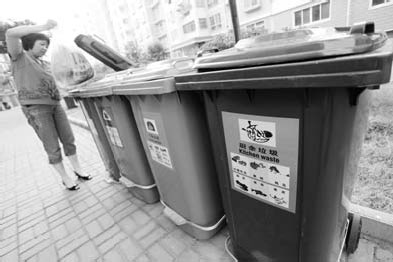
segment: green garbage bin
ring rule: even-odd
[[[203,92],[216,166],[234,254],[241,261],[314,262],[329,262],[338,261],[345,246],[351,253],[356,249],[361,225],[355,214],[347,214],[363,136],[367,123],[367,109],[369,98],[369,90],[389,81],[392,59],[392,45],[384,33],[374,33],[373,24],[369,23],[348,29],[304,29],[266,35],[240,42],[233,49],[197,59],[195,66],[200,73],[175,78],[177,90]]]
[[[88,97],[90,105],[96,112],[101,126],[105,134],[108,141],[120,174],[119,181],[123,183],[134,196],[147,203],[154,203],[158,201],[159,197],[155,183],[141,143],[137,127],[127,100],[112,94],[112,87],[119,78],[108,76],[108,79],[104,79],[98,82],[94,83],[95,87],[90,86],[79,92],[78,96]]]
[[[159,202],[159,195],[157,191],[157,187],[147,160],[134,118],[128,100],[122,97],[112,95],[93,98],[94,102],[99,113],[101,121],[115,156],[116,161],[119,167],[121,175],[120,181],[127,187],[132,194],[149,204]]]
[[[161,62],[159,68],[141,72],[128,80],[113,88],[113,93],[129,99],[144,147],[158,187],[161,201],[164,206],[164,214],[183,230],[197,239],[207,239],[211,237],[221,229],[225,222],[225,218],[216,175],[205,116],[203,110],[202,100],[190,93],[182,93],[176,92],[172,75],[189,70],[194,61],[175,59]],[[188,70],[184,69],[188,63]]]
[[[111,148],[106,136],[97,111],[93,101],[91,92],[85,90],[84,92],[78,89],[74,89],[70,94],[71,98],[72,96],[78,102],[88,124],[89,128],[107,172],[111,179],[119,182],[120,176],[119,170],[117,165]]]

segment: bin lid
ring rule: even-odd
[[[76,45],[91,55],[106,65],[110,67],[116,71],[120,71],[125,70],[131,67],[135,67],[135,64],[128,59],[122,56],[117,52],[102,41],[96,37],[90,35],[86,35],[80,34],[74,40]]]
[[[168,78],[154,79],[149,79],[149,81],[131,82],[125,82],[115,86],[112,88],[113,94],[118,95],[158,95],[171,93],[176,91],[175,85],[173,77],[166,77]]]
[[[189,57],[182,57],[180,58],[174,58],[151,63],[147,65],[144,69],[134,73],[134,74],[125,76],[113,89],[114,94],[125,95],[132,95],[159,94],[170,93],[176,91],[172,77],[186,73],[194,72],[193,66],[194,62],[194,59]]]
[[[96,79],[90,80],[81,84],[73,86],[72,90],[73,96],[82,96],[86,97],[99,96],[105,96],[113,94],[112,88],[117,85],[125,78],[135,72],[141,70],[137,68],[131,68],[126,70],[125,70],[108,74],[102,79]]]
[[[175,78],[176,89],[181,91],[196,90],[252,89],[301,88],[340,87],[368,87],[377,88],[379,85],[390,81],[393,53],[393,46],[392,41],[388,40],[385,33],[373,33],[373,30],[367,30],[367,23],[363,28],[355,27],[349,29],[335,29],[334,37],[321,36],[321,40],[315,40],[306,42],[293,39],[293,43],[285,40],[286,44],[281,45],[277,42],[274,46],[254,47],[235,48],[198,59],[195,64],[199,73],[177,76]],[[320,46],[320,51],[309,51],[310,46]],[[301,51],[291,53],[297,50]]]
[[[286,31],[287,32],[272,33],[238,41],[234,47],[220,52],[207,55],[197,59],[195,65],[195,69],[211,69],[236,68],[250,66],[281,63],[295,61],[300,61],[369,52],[381,46],[387,38],[386,33],[374,33],[374,23],[367,23],[345,28],[309,28]]]
[[[76,85],[74,89],[68,91],[70,95],[70,96],[80,98],[97,97],[108,96],[113,94],[112,89],[113,86],[116,82],[112,79],[108,79],[104,78],[96,81],[92,81],[86,82],[77,86]]]

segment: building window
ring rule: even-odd
[[[244,8],[246,12],[253,10],[259,7],[260,5],[260,0],[244,0]]]
[[[206,29],[208,27],[207,24],[207,19],[205,18],[200,18],[199,21],[199,27],[202,29]]]
[[[371,5],[372,7],[386,4],[391,3],[393,3],[393,1],[391,0],[371,0]]]
[[[310,15],[310,9],[308,8],[303,10],[302,11],[303,24],[306,24],[311,22]]]
[[[320,5],[315,5],[317,6],[313,6],[312,9],[312,21],[316,21],[320,20]]]
[[[251,24],[246,26],[247,29],[252,30],[263,29],[264,27],[264,21],[259,21],[259,22]]]
[[[196,27],[195,25],[195,21],[193,21],[188,23],[184,25],[183,26],[183,31],[185,34],[190,33],[194,31],[195,31]]]
[[[330,1],[312,6],[302,10],[296,11],[294,14],[294,18],[295,26],[299,26],[327,19],[330,17]]]
[[[211,27],[212,30],[216,30],[222,27],[221,22],[221,17],[220,13],[218,13],[214,15],[209,18]]]
[[[255,26],[256,29],[260,28],[264,28],[264,21],[260,21],[256,23]]]
[[[205,7],[205,0],[196,0],[196,6],[197,8],[201,8]]]
[[[207,4],[209,8],[214,6],[218,4],[218,0],[207,0]]]

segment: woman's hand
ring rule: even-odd
[[[53,20],[49,19],[45,24],[45,25],[48,31],[49,30],[55,28],[57,26],[57,22]]]

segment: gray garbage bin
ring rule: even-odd
[[[75,98],[74,99],[78,102],[88,124],[89,128],[107,172],[108,172],[109,176],[116,181],[119,181],[120,177],[119,169],[116,163],[113,153],[101,122],[93,101],[92,96],[88,91],[82,92],[76,89],[72,92],[70,92],[70,96]]]
[[[198,239],[208,239],[220,230],[225,223],[225,219],[216,175],[205,116],[201,99],[193,94],[176,92],[172,76],[182,72],[190,71],[192,61],[188,58],[160,62],[158,68],[144,71],[125,81],[113,88],[113,93],[129,99],[144,147],[158,187],[162,203],[165,207],[163,213],[183,230]]]
[[[104,132],[119,171],[120,176],[119,181],[125,184],[129,191],[135,196],[147,203],[154,203],[158,201],[159,197],[155,183],[148,163],[146,158],[133,115],[127,101],[112,94],[112,86],[116,84],[116,78],[112,79],[108,76],[108,80],[104,79],[100,82],[94,83],[95,87],[90,89],[88,84],[83,90],[79,90],[77,94],[74,91],[74,96],[82,97],[87,100],[92,110],[96,115],[90,117],[99,118],[99,124],[96,122]]]
[[[393,46],[384,33],[374,33],[374,25],[370,23],[348,29],[304,29],[266,35],[240,42],[235,48],[204,57],[196,61],[197,74],[175,77],[177,90],[184,92],[203,92],[212,143],[234,255],[241,261],[314,262],[337,262],[345,246],[349,252],[355,251],[359,238],[361,222],[354,214],[348,215],[350,197],[352,192],[357,163],[367,121],[369,91],[389,81],[392,59]]]

